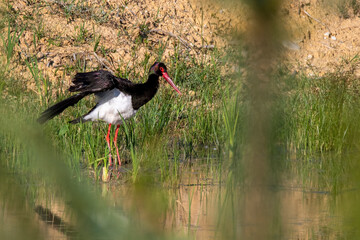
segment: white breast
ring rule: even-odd
[[[126,119],[130,118],[134,116],[137,111],[133,109],[132,104],[131,95],[124,94],[117,89],[114,89],[109,91],[97,94],[98,99],[98,103],[96,108],[84,117],[84,120],[88,120],[92,121],[101,120],[116,125],[122,123],[122,118]]]

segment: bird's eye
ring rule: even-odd
[[[159,68],[161,72],[165,72],[164,68],[162,67]]]

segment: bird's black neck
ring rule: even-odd
[[[155,95],[159,87],[159,76],[153,73],[149,75],[148,80],[144,83],[140,84],[136,84],[136,91],[133,92],[132,97],[132,104],[134,109],[136,110],[151,100]]]

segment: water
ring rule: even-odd
[[[103,184],[97,185],[109,206],[124,209],[124,214],[134,217],[135,228],[145,229],[161,235],[187,237],[191,239],[221,239],[223,235],[219,227],[219,214],[226,191],[225,184],[214,181],[207,174],[194,170],[183,175],[183,179],[178,186],[165,188],[148,185],[118,184]],[[296,186],[296,181],[289,180],[281,186],[271,187],[271,192],[279,202],[279,210],[281,222],[281,232],[277,233],[276,239],[342,239],[352,234],[354,230],[350,225],[344,228],[346,222],[348,218],[342,206],[350,199],[358,195],[359,191],[346,191],[335,196],[327,192],[314,191]],[[36,224],[41,230],[41,234],[47,239],[76,239],[76,224],[72,223],[71,213],[66,211],[66,204],[55,198],[37,201],[37,206],[33,212],[33,217]],[[257,226],[239,221],[238,230],[245,232],[249,229]],[[6,219],[15,218],[11,212],[3,211],[1,215]]]
[[[284,228],[283,239],[338,239],[337,237],[342,234],[340,230],[341,229],[341,225],[344,220],[343,216],[339,215],[336,208],[332,205],[336,203],[336,198],[327,194],[317,192],[305,191],[294,188],[292,188],[279,191],[281,202],[281,214]]]

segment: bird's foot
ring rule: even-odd
[[[129,172],[129,170],[123,167],[116,165],[112,165],[107,167],[103,166],[101,169],[100,175],[99,177],[102,181],[103,182],[108,182],[113,178],[120,179],[121,176]]]

